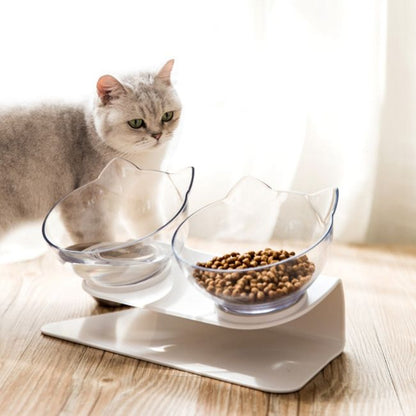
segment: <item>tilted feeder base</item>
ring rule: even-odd
[[[165,297],[150,304],[117,312],[48,324],[41,329],[44,334],[84,345],[143,360],[263,391],[279,393],[292,392],[300,389],[323,368],[343,351],[345,340],[345,321],[343,287],[340,279],[321,275],[310,287],[301,301],[287,310],[262,316],[251,317],[231,316],[227,321],[227,314],[220,312],[211,302],[183,280],[174,280],[171,289]],[[97,292],[92,294],[103,296],[109,300],[135,306],[134,295],[128,296],[122,293],[110,295]],[[94,291],[85,289],[90,293]]]

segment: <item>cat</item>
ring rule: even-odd
[[[44,105],[9,109],[0,113],[0,237],[21,222],[42,220],[54,203],[73,190],[96,178],[109,161],[116,157],[122,157],[145,169],[159,169],[166,153],[167,143],[171,140],[178,125],[181,114],[181,103],[171,81],[171,76],[174,60],[169,60],[157,73],[144,72],[119,78],[109,75],[100,76],[97,83],[97,94],[91,106],[75,105]]]

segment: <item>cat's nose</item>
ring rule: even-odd
[[[162,135],[162,133],[152,133],[151,136],[157,140],[159,140]]]

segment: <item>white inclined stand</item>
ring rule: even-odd
[[[127,292],[122,288],[103,289],[84,282],[82,287],[93,296],[134,307],[122,311],[48,324],[41,329],[44,334],[92,347],[155,363],[268,392],[284,393],[298,390],[331,361],[343,351],[345,340],[345,318],[343,289],[341,279],[320,275],[308,289],[305,295],[294,305],[282,311],[256,316],[233,315],[222,311],[188,282],[174,261],[168,276],[160,276],[159,282],[141,283],[134,291],[134,286]]]

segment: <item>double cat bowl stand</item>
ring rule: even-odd
[[[43,334],[103,350],[268,392],[285,393],[298,390],[344,350],[345,338],[345,320],[343,287],[340,279],[323,275],[319,276],[296,304],[282,311],[254,316],[235,315],[221,311],[213,302],[191,286],[177,265],[173,263],[168,276],[147,287],[145,281],[135,290],[126,291],[122,288],[105,290],[83,282],[83,289],[94,296],[133,307],[122,311],[47,324],[42,329]]]
[[[212,203],[187,216],[188,195],[193,185],[194,169],[188,168],[175,173],[140,169],[126,160],[116,158],[105,167],[97,179],[73,191],[51,208],[42,227],[44,238],[62,260],[72,265],[75,272],[84,278],[83,288],[94,297],[133,307],[122,311],[45,325],[42,329],[44,334],[97,348],[269,392],[291,392],[299,389],[343,350],[345,339],[343,286],[339,279],[320,275],[308,286],[298,289],[300,298],[295,304],[278,312],[252,315],[232,314],[219,309],[212,300],[192,286],[185,275],[192,276],[200,261],[207,261],[214,246],[216,253],[259,247],[284,247],[302,254],[319,272],[323,268],[332,237],[333,221],[338,199],[338,190],[329,188],[312,194],[274,190],[263,182],[251,177],[242,178],[228,193],[224,199]],[[300,254],[290,259],[276,261],[260,269],[282,266],[284,270],[297,267]],[[182,268],[174,261],[166,273],[173,252]],[[216,270],[217,274],[224,275],[230,270]],[[259,312],[255,302],[250,311]],[[238,271],[242,275],[255,267]],[[198,247],[194,246],[194,239],[200,239]],[[96,279],[101,285],[91,284]]]

